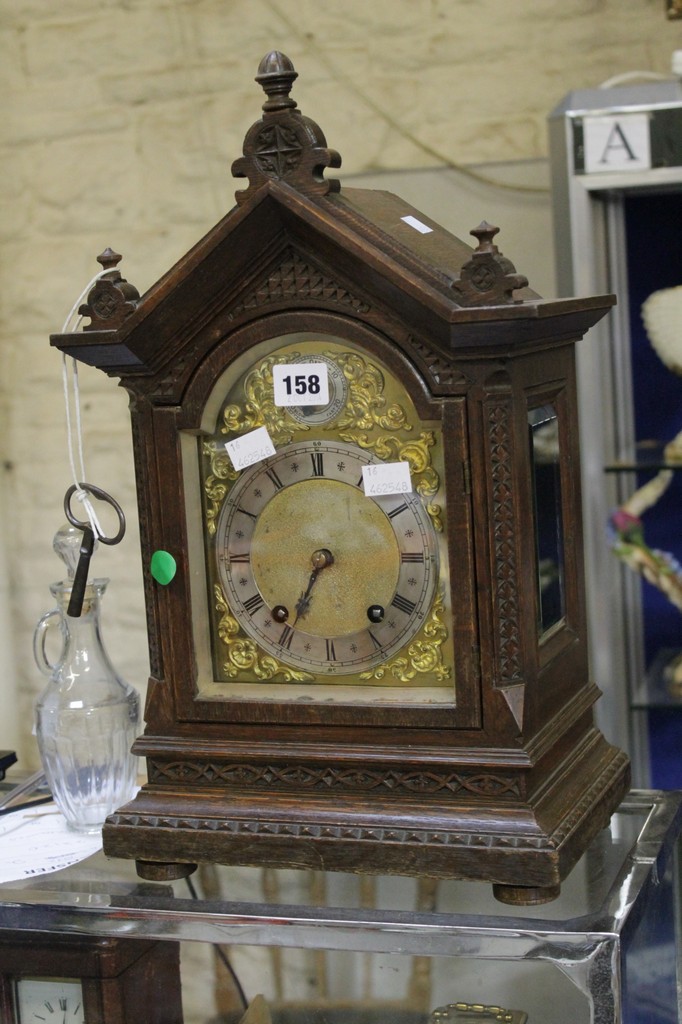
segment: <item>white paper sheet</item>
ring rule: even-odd
[[[70,831],[62,814],[54,804],[47,803],[8,814],[0,817],[0,883],[22,880],[60,870],[85,859],[96,853],[102,846],[101,832],[83,835]]]

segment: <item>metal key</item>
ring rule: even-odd
[[[79,558],[74,576],[67,614],[72,617],[80,617],[84,600],[85,592],[88,581],[89,566],[95,543],[95,534],[89,522],[79,520],[73,513],[70,506],[71,498],[78,489],[75,484],[67,490],[64,500],[64,511],[69,522],[84,533],[79,552]],[[125,533],[126,525],[124,513],[118,503],[106,492],[92,484],[80,483],[78,488],[113,506],[118,518],[120,528],[115,536],[108,537],[99,533],[98,540],[103,544],[114,545],[120,542]]]
[[[88,580],[90,560],[94,550],[95,536],[90,526],[84,526],[83,531],[83,536],[79,551],[79,558],[74,576],[69,603],[67,609],[67,614],[72,617],[80,617],[84,600],[85,592]]]

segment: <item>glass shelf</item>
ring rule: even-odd
[[[661,470],[669,470],[678,471],[682,470],[682,462],[673,462],[664,459],[663,455],[665,444],[658,441],[651,440],[637,443],[634,452],[628,457],[617,459],[605,465],[603,470],[607,473],[645,472],[657,472]]]
[[[253,947],[326,951],[354,951],[368,958],[452,958],[452,964],[487,962],[493,971],[493,989],[504,970],[521,972],[533,964],[557,971],[579,991],[582,1010],[570,1009],[570,1020],[608,1024],[625,1021],[667,1024],[676,1021],[680,1003],[679,870],[677,855],[682,819],[682,793],[633,790],[563,884],[560,898],[541,907],[513,908],[494,901],[490,884],[445,880],[433,882],[432,910],[418,909],[418,879],[390,877],[375,878],[373,906],[364,906],[358,877],[336,873],[325,876],[324,898],[306,883],[314,872],[279,871],[281,902],[263,901],[262,868],[215,868],[220,893],[239,895],[240,899],[192,898],[184,882],[165,885],[139,881],[130,862],[106,859],[101,853],[65,871],[0,886],[0,930],[15,929],[61,934],[125,936]],[[453,965],[443,978],[445,995],[433,1005],[462,998],[452,990]],[[518,1005],[518,982],[512,978],[507,1007]],[[559,1008],[542,1019],[562,1024]],[[637,1016],[639,1006],[647,1008],[645,1016]]]

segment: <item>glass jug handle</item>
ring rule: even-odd
[[[55,617],[61,621],[62,615],[60,609],[54,609],[41,617],[36,626],[33,639],[33,652],[35,661],[40,671],[47,676],[51,676],[56,667],[49,661],[46,651],[46,642],[48,632]]]

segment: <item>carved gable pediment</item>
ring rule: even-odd
[[[356,314],[368,313],[371,305],[335,279],[311,259],[303,257],[290,248],[282,260],[266,279],[231,310],[230,319],[236,319],[250,311],[256,311],[283,304],[288,306],[297,302],[349,310]]]
[[[390,331],[396,308],[401,310],[394,340],[410,335],[420,363],[441,394],[464,372],[452,362],[459,351],[487,345],[491,323],[505,321],[506,337],[516,338],[518,321],[525,320],[524,337],[542,337],[548,329],[539,321],[553,317],[552,303],[543,303],[492,240],[498,229],[485,223],[472,230],[479,246],[471,247],[398,197],[386,192],[340,187],[338,180],[325,178],[325,171],[340,166],[340,155],[328,147],[319,126],[301,114],[289,93],[297,74],[286,56],[275,52],[265,56],[256,79],[267,94],[262,116],[247,132],[242,156],[233,165],[234,176],[248,179],[248,187],[236,192],[236,206],[141,298],[113,265],[94,286],[81,310],[92,319],[79,334],[52,337],[58,348],[123,380],[131,390],[173,402],[195,365],[229,332],[254,317],[284,309],[322,309],[347,314]]]

